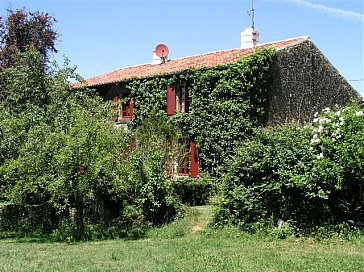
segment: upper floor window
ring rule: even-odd
[[[188,99],[187,86],[186,81],[183,83],[171,86],[169,84],[167,87],[167,113],[168,115],[172,115],[179,112],[181,113],[188,112],[188,105],[187,103]]]

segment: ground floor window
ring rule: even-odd
[[[182,153],[182,158],[178,164],[178,167],[177,172],[178,176],[183,176],[198,177],[199,175],[199,167],[197,150],[195,141],[191,139],[185,139],[185,138],[181,141],[183,141],[184,147],[182,150],[183,154]]]
[[[115,103],[115,107],[114,108],[116,112],[116,116],[114,116],[115,121],[130,120],[133,116],[134,104],[132,99],[129,94],[121,94],[112,98]]]

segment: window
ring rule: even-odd
[[[184,139],[184,147],[182,150],[183,154],[182,155],[182,159],[180,163],[178,165],[178,175],[183,176],[188,176],[190,171],[190,143],[189,141]]]
[[[183,176],[198,177],[199,175],[199,165],[196,144],[194,140],[184,138],[183,141],[185,145],[185,147],[183,150],[182,160],[181,161],[178,165],[178,170],[177,172],[179,176]]]
[[[134,105],[132,99],[130,99],[123,103],[122,102],[121,118],[125,120],[126,119],[131,119],[133,117],[133,113]]]
[[[184,112],[188,112],[188,105],[187,103],[188,99],[187,86],[186,81],[183,83],[172,86],[167,86],[167,113],[168,115],[172,115],[179,112],[184,113]]]
[[[134,104],[131,98],[130,99],[130,94],[120,94],[122,95],[114,96],[112,100],[113,100],[115,104],[114,109],[115,110],[117,114],[114,118],[116,121],[125,120],[130,120],[133,116]],[[120,100],[122,101],[120,104]]]

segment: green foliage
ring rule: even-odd
[[[152,79],[136,79],[130,82],[127,86],[130,90],[133,98],[135,100],[134,113],[135,118],[131,121],[135,124],[140,125],[143,119],[150,117],[159,117],[163,118],[166,114],[166,94],[167,80],[164,78],[157,77]]]
[[[356,223],[364,224],[364,168],[363,164],[364,158],[364,117],[363,110],[354,104],[341,110],[334,112],[327,108],[314,120],[314,128],[312,132],[311,143],[316,155],[315,165],[309,173],[301,178],[307,180],[310,187],[317,188],[312,193],[312,197],[321,199],[323,203],[321,209],[331,215],[330,221],[334,223],[339,223],[350,220]]]
[[[47,233],[49,234],[56,225],[59,218],[56,213],[55,209],[49,205],[20,205],[7,204],[3,205],[0,205],[0,231],[16,232],[21,235],[29,233],[38,234]]]
[[[215,176],[219,176],[224,171],[232,156],[234,156],[236,148],[240,143],[251,136],[253,132],[253,128],[263,124],[265,120],[268,100],[267,99],[271,81],[271,67],[275,53],[273,50],[263,50],[240,60],[236,63],[229,66],[225,70],[211,69],[206,69],[199,70],[195,73],[190,91],[191,99],[189,121],[191,125],[189,133],[195,138],[198,146],[200,163],[201,169]]]
[[[215,220],[216,224],[234,224],[251,231],[256,231],[274,226],[278,226],[280,222],[295,232],[306,233],[315,233],[317,228],[333,225],[341,226],[347,224],[360,227],[364,224],[363,210],[364,206],[363,187],[364,177],[363,166],[364,120],[363,111],[355,104],[340,111],[332,112],[325,108],[321,114],[316,114],[313,128],[301,128],[294,126],[288,126],[258,130],[254,139],[246,142],[239,148],[236,156],[222,184],[218,202],[218,210]],[[282,234],[282,229],[278,229],[278,234]]]
[[[39,66],[45,68],[50,53],[57,52],[55,46],[58,35],[56,31],[52,28],[54,23],[56,20],[47,13],[33,12],[27,12],[24,9],[20,10],[8,10],[8,14],[6,18],[0,18],[0,67],[10,67],[17,60],[13,58],[16,52],[24,53],[32,47],[42,55],[43,59]]]
[[[160,225],[172,220],[179,208],[179,201],[173,191],[172,185],[172,181],[166,174],[175,161],[179,154],[180,147],[179,140],[181,136],[179,130],[174,125],[170,123],[167,117],[164,116],[159,118],[155,117],[145,119],[141,126],[136,131],[136,146],[132,153],[125,162],[129,167],[124,168],[124,172],[128,184],[135,184],[131,188],[135,196],[144,220],[155,225]]]
[[[274,50],[266,49],[257,52],[240,60],[236,63],[221,67],[189,69],[172,76],[167,75],[149,79],[136,79],[127,85],[131,91],[135,104],[133,124],[140,124],[147,116],[165,116],[166,108],[166,86],[187,81],[189,113],[179,113],[171,117],[174,123],[179,126],[186,135],[196,140],[199,153],[199,160],[202,171],[207,172],[214,176],[220,176],[231,157],[235,154],[235,150],[239,143],[252,135],[254,127],[264,124],[266,116],[266,111],[268,103],[267,98],[271,83],[271,67],[275,54]]]
[[[179,197],[182,203],[193,206],[200,205],[205,205],[209,202],[209,197],[215,192],[216,188],[216,184],[210,177],[206,175],[202,175],[199,179],[183,177],[184,178],[178,178],[173,184],[174,189]]]
[[[272,220],[277,224],[278,220],[306,222],[307,218],[312,216],[311,209],[307,210],[304,198],[305,191],[304,184],[299,183],[294,177],[299,174],[303,174],[310,169],[314,156],[310,148],[309,136],[311,131],[293,125],[271,128],[257,129],[254,139],[244,142],[239,149],[223,181],[218,202],[219,207],[215,219],[218,224],[234,224],[248,230],[255,231],[263,225],[269,225]]]
[[[68,79],[74,76],[72,68],[50,68],[48,74],[33,70],[32,61],[41,58],[40,53],[32,50],[20,54],[15,64],[4,71],[6,80],[0,89],[8,94],[0,104],[1,111],[0,116],[0,198],[19,207],[49,207],[55,213],[44,213],[42,218],[32,217],[32,213],[25,213],[15,222],[10,214],[2,218],[5,231],[11,224],[23,232],[39,231],[43,233],[53,232],[55,238],[68,240],[79,239],[91,239],[103,237],[138,236],[143,231],[136,231],[143,223],[162,224],[171,220],[176,213],[179,205],[178,200],[173,193],[170,180],[165,177],[165,170],[178,151],[178,143],[176,139],[181,137],[178,130],[164,119],[143,122],[134,136],[132,132],[115,128],[115,124],[111,117],[112,105],[104,102],[94,91],[80,89],[76,92],[70,89]],[[41,227],[44,221],[49,223],[47,228]],[[22,67],[23,59],[27,60],[26,65]],[[33,225],[36,229],[26,227]],[[132,146],[136,141],[137,147]]]

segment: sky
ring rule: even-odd
[[[109,72],[124,67],[152,62],[152,52],[157,44],[163,43],[169,46],[169,59],[178,58],[226,49],[238,48],[240,44],[240,32],[251,25],[249,13],[251,9],[251,0],[103,0],[0,0],[0,15],[6,17],[8,7],[13,10],[23,8],[29,11],[39,11],[49,13],[57,19],[54,28],[60,35],[57,45],[58,53],[53,56],[61,64],[65,55],[77,67],[77,71],[82,77],[86,78]],[[308,35],[314,43],[336,68],[363,97],[364,95],[364,0],[255,0],[255,27],[260,33],[260,43],[275,41]]]

